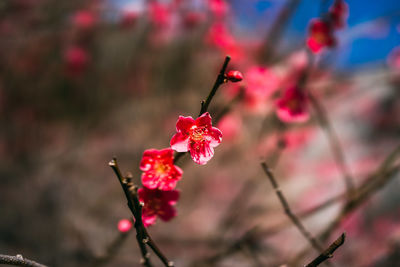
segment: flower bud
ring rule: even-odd
[[[236,70],[233,70],[229,71],[226,75],[227,80],[228,80],[232,82],[238,82],[243,80],[243,76],[242,73]]]

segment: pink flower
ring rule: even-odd
[[[277,103],[277,115],[279,119],[285,122],[303,122],[308,120],[309,118],[308,103],[308,99],[303,89],[296,87],[291,87],[286,90],[281,98],[277,100],[276,105]]]
[[[130,220],[126,219],[123,219],[118,222],[118,229],[121,233],[125,233],[129,232],[132,227],[132,222]]]
[[[143,187],[138,190],[138,197],[140,202],[144,203],[142,210],[142,218],[144,226],[149,226],[155,223],[157,216],[161,218],[161,220],[166,221],[170,220],[177,215],[174,206],[179,198],[179,191],[175,190],[167,191],[163,191],[156,189],[150,189]]]
[[[162,4],[158,2],[154,1],[150,1],[149,6],[149,16],[151,21],[155,27],[159,28],[163,28],[168,27],[171,21],[171,13],[168,6],[166,4]]]
[[[93,12],[86,10],[79,10],[73,15],[73,19],[72,20],[74,25],[78,28],[82,30],[90,30],[94,27],[97,22],[97,19]]]
[[[335,0],[334,4],[330,7],[329,12],[333,25],[336,29],[340,29],[344,27],[345,25],[345,20],[347,19],[348,15],[348,5],[342,0]]]
[[[310,24],[309,29],[309,36],[307,40],[307,45],[310,50],[314,53],[316,53],[320,52],[323,48],[327,47],[331,47],[335,46],[336,42],[335,38],[333,34],[333,29],[330,23],[321,19],[313,19]]]
[[[79,75],[83,72],[84,72],[87,67],[89,61],[89,57],[87,51],[84,49],[78,46],[72,46],[67,49],[64,54],[64,60],[66,65],[67,73],[70,75],[75,76]]]
[[[150,189],[158,189],[167,191],[175,188],[176,184],[180,179],[182,175],[182,170],[177,166],[173,165],[173,151],[170,147],[162,150],[150,149],[145,151],[140,164],[140,168],[143,172],[142,177],[142,182],[144,186]]]
[[[227,13],[229,9],[229,7],[225,0],[209,0],[208,2],[210,11],[211,11],[216,18],[220,18],[225,16]]]
[[[207,163],[214,155],[214,148],[220,144],[222,139],[222,134],[220,130],[212,126],[212,119],[207,111],[195,120],[191,116],[186,117],[180,116],[176,124],[177,133],[172,138],[170,144],[171,148],[179,152],[185,152],[189,151],[194,162],[203,165]]]
[[[242,121],[241,117],[235,114],[229,114],[225,116],[218,122],[218,127],[224,134],[224,141],[236,141],[240,136],[242,125]]]

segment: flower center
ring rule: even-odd
[[[157,174],[161,175],[166,173],[172,168],[169,165],[165,164],[162,162],[156,162],[154,166],[154,170],[155,170]]]
[[[198,142],[204,140],[205,137],[203,136],[206,134],[207,130],[205,127],[198,127],[194,125],[194,126],[191,127],[190,132],[190,137],[193,141]]]
[[[318,44],[322,44],[321,45],[326,43],[327,39],[326,35],[325,33],[317,32],[319,33],[315,33],[314,32],[313,37]]]

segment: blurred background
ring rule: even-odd
[[[240,70],[244,77],[243,82],[222,84],[209,109],[213,122],[225,135],[208,165],[199,166],[186,157],[178,164],[185,172],[177,187],[181,192],[176,218],[167,223],[159,221],[148,230],[163,252],[179,266],[278,266],[291,263],[309,245],[296,228],[290,224],[259,163],[265,160],[271,167],[294,213],[305,211],[345,191],[343,168],[351,175],[356,186],[362,185],[399,143],[400,119],[400,2],[395,0],[375,1],[346,0],[349,9],[345,27],[334,32],[337,44],[316,55],[306,86],[319,100],[339,141],[335,145],[343,152],[344,164],[336,157],[328,131],[318,123],[321,113],[309,107],[311,116],[308,121],[299,123],[282,122],[276,115],[276,101],[288,87],[299,80],[299,75],[310,63],[310,55],[305,44],[311,19],[325,16],[334,2],[326,0],[172,0],[168,1],[112,0],[59,1],[41,0],[8,0],[0,2],[0,254],[21,255],[51,266],[92,266],[96,259],[107,256],[107,248],[119,235],[117,222],[130,216],[121,188],[108,163],[113,156],[117,157],[123,172],[131,171],[136,182],[140,183],[139,163],[144,150],[151,148],[161,149],[169,146],[178,116],[197,116],[201,100],[208,95],[226,55],[232,58],[227,70]],[[347,216],[323,244],[327,246],[344,230],[347,234],[346,243],[336,253],[332,261],[339,266],[396,266],[400,261],[399,175],[395,173],[383,188],[378,188],[353,212]],[[140,255],[133,231],[109,261],[95,266],[139,266]],[[302,221],[315,237],[336,217],[344,202],[340,199],[328,207],[312,212]],[[309,248],[293,267],[305,264],[318,254]],[[156,257],[151,256],[156,266],[161,266]]]

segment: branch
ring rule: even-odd
[[[142,256],[142,262],[144,266],[151,267],[152,265],[150,261],[149,256],[146,245],[148,245],[164,264],[167,267],[173,267],[174,263],[166,258],[166,257],[156,245],[148,233],[144,226],[142,219],[142,205],[139,200],[137,194],[137,187],[132,183],[131,178],[124,178],[122,175],[117,163],[116,158],[110,161],[109,165],[114,171],[122,187],[124,192],[127,199],[128,205],[135,219],[135,223],[134,226],[137,233],[136,237]]]
[[[327,249],[311,262],[304,267],[315,267],[317,266],[326,260],[332,258],[335,251],[337,249],[345,242],[345,233],[342,233],[340,237],[333,242]]]
[[[342,148],[341,148],[339,140],[328,118],[327,113],[325,109],[315,96],[308,91],[311,104],[315,112],[317,120],[320,125],[322,129],[324,129],[329,141],[334,158],[337,165],[342,174],[344,180],[348,195],[349,195],[355,190],[354,186],[353,179],[347,166]]]
[[[32,260],[26,259],[21,255],[19,254],[15,256],[4,255],[0,254],[0,264],[12,265],[16,266],[33,267],[47,267],[47,266],[36,262]]]
[[[199,114],[200,117],[203,113],[207,112],[209,106],[218,89],[221,84],[225,83],[226,77],[225,79],[225,74],[228,64],[230,60],[230,56],[226,56],[223,64],[218,75],[214,84],[206,100],[202,100],[201,103],[201,108]],[[188,152],[176,152],[174,156],[174,164],[176,164],[182,156],[186,154]]]
[[[261,163],[263,169],[265,173],[269,179],[275,191],[275,192],[283,207],[285,212],[287,215],[299,230],[302,234],[309,242],[312,246],[313,248],[319,252],[323,252],[323,249],[319,242],[307,231],[301,222],[298,218],[291,210],[287,201],[279,187],[279,186],[271,171],[265,162]]]

